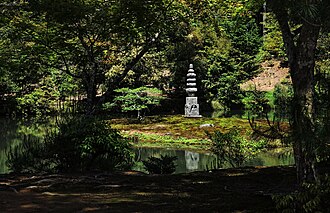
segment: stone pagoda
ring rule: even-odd
[[[196,118],[202,117],[199,113],[199,108],[198,99],[196,96],[197,89],[196,86],[196,74],[194,73],[193,64],[190,64],[187,76],[186,90],[187,94],[185,108],[185,117],[189,117]]]

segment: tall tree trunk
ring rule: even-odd
[[[274,1],[270,1],[268,0],[267,3],[274,13],[281,29],[283,41],[285,45],[287,54],[294,92],[293,109],[293,145],[295,161],[297,172],[297,178],[298,184],[308,181],[309,182],[317,181],[317,174],[315,168],[316,157],[315,148],[316,139],[314,123],[315,112],[314,111],[314,81],[315,51],[320,31],[320,27],[304,21],[300,27],[300,31],[296,38],[289,26],[288,12],[286,8]]]
[[[294,92],[293,115],[294,151],[295,158],[297,169],[297,174],[298,182],[301,183],[305,181],[317,181],[317,174],[315,170],[316,157],[315,148],[316,150],[315,119],[314,98],[315,90],[314,79],[315,57],[314,59],[317,42],[319,35],[320,28],[312,25],[308,23],[304,23],[301,28],[301,32],[296,45],[295,52],[295,59],[290,62],[290,69]]]

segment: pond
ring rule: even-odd
[[[56,118],[48,118],[41,121],[33,119],[14,119],[6,117],[0,117],[0,174],[8,173],[9,171],[6,165],[7,153],[11,147],[13,147],[21,143],[26,134],[30,137],[41,138],[46,134],[46,130],[56,127]],[[177,166],[176,173],[182,173],[196,171],[202,171],[217,168],[217,157],[209,153],[202,153],[185,150],[180,150],[149,148],[135,148],[135,157],[137,161],[146,160],[149,156],[159,157],[162,155],[176,156],[179,158],[176,162]],[[288,165],[293,165],[294,161],[292,155],[282,155],[285,151],[278,149],[276,150],[269,150],[266,152],[259,153],[259,155],[245,163],[243,166],[265,166]],[[141,171],[144,171],[143,164],[140,162],[135,165],[134,169]],[[224,168],[229,168],[229,165],[225,165]]]
[[[178,150],[159,148],[136,148],[135,151],[136,160],[145,160],[152,156],[155,157],[160,157],[161,155],[176,156],[179,158],[175,161],[176,167],[175,173],[186,173],[196,171],[205,171],[213,169],[219,169],[217,162],[218,160],[216,156],[210,153],[206,153],[196,152],[185,150]],[[274,149],[261,152],[255,157],[249,160],[241,166],[269,166],[290,165],[294,165],[294,160],[289,149],[280,149]],[[143,167],[142,163],[135,165],[134,170],[145,171]],[[232,167],[228,164],[226,164],[221,168],[228,168]]]
[[[14,118],[6,117],[0,117],[0,174],[8,173],[9,171],[6,165],[7,153],[11,147],[15,147],[23,141],[24,137],[28,136],[34,138],[38,138],[38,139],[42,138],[45,134],[48,129],[56,127],[56,120],[53,116],[42,120],[38,120],[33,118],[27,119]]]

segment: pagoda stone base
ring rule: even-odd
[[[199,113],[199,106],[198,102],[197,97],[186,97],[185,112],[185,117],[189,117],[196,118],[202,117]]]

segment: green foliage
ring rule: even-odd
[[[142,118],[141,111],[145,110],[152,106],[156,106],[160,104],[160,100],[163,100],[162,91],[156,88],[140,87],[138,88],[133,89],[127,88],[123,88],[115,90],[115,92],[121,93],[121,95],[116,96],[114,100],[114,103],[109,104],[104,104],[105,109],[106,108],[110,108],[116,105],[120,106],[121,110],[124,112],[133,111],[137,111],[138,113],[138,118]]]
[[[2,64],[0,73],[3,74],[0,78],[0,86],[5,95],[15,99],[17,113],[25,115],[27,114],[40,116],[42,114],[46,114],[50,112],[54,112],[57,101],[62,100],[69,95],[67,88],[77,87],[77,82],[71,82],[69,87],[67,77],[59,67],[54,66],[53,62],[58,60],[55,54],[46,47],[43,38],[45,31],[51,36],[52,30],[47,27],[44,16],[40,14],[35,16],[26,7],[28,3],[19,3],[13,4],[12,11],[6,15],[7,21],[0,29],[1,38],[0,41],[0,63]]]
[[[45,150],[45,146],[40,140],[34,139],[28,136],[24,138],[22,143],[10,149],[7,155],[7,160],[6,165],[15,173],[26,173],[49,172],[54,172],[53,168],[54,164],[53,159],[49,158],[48,154]]]
[[[281,195],[273,196],[273,200],[275,201],[277,209],[282,212],[288,212],[286,213],[295,212],[328,212],[330,203],[329,201],[330,191],[330,178],[327,176],[325,179],[318,183],[306,183],[302,184],[302,188],[300,190],[288,195]]]
[[[236,67],[232,64],[225,58],[220,57],[218,58],[215,57],[215,61],[211,62],[208,72],[208,79],[203,81],[204,87],[206,87],[208,92],[212,99],[217,100],[222,105],[225,110],[235,109],[240,108],[241,104],[241,100],[243,97],[239,85],[241,81],[239,79],[239,74],[235,68]]]
[[[119,134],[116,130],[109,128],[105,122],[100,121],[90,118],[84,118],[80,119],[73,119],[61,124],[59,128],[59,132],[49,137],[46,141],[47,146],[52,154],[52,155],[57,163],[57,170],[69,172],[78,171],[101,170],[112,170],[129,168],[132,162],[132,159],[129,142]]]
[[[196,19],[191,20],[192,24],[191,33],[188,35],[189,41],[195,43],[195,53],[189,61],[194,61],[197,75],[200,79],[202,90],[201,94],[210,101],[217,100],[225,110],[238,109],[242,107],[241,99],[243,98],[239,85],[243,81],[253,76],[259,69],[256,56],[261,45],[261,39],[256,21],[251,15],[253,12],[246,1],[210,1],[206,3],[190,3],[189,7],[195,12]]]
[[[131,84],[135,87],[152,83],[157,84],[166,82],[166,78],[162,78],[164,69],[158,67],[163,63],[161,52],[167,45],[172,44],[168,41],[176,32],[176,27],[182,18],[181,9],[181,3],[177,1],[157,0],[152,2],[135,0],[131,1],[121,0],[117,1],[63,0],[56,1],[44,0],[37,0],[1,5],[0,17],[2,21],[0,27],[0,64],[0,87],[6,88],[6,94],[15,92],[23,108],[30,108],[26,106],[31,98],[26,96],[37,87],[41,88],[41,82],[45,77],[55,76],[57,86],[53,91],[61,93],[61,100],[68,96],[76,95],[83,91],[87,97],[87,110],[92,111],[100,88],[111,93],[116,88],[124,87]]]
[[[226,161],[233,167],[238,167],[240,166],[249,159],[252,158],[260,151],[266,146],[265,141],[258,141],[248,140],[241,136],[239,132],[232,128],[229,132],[225,133],[219,132],[221,131],[216,131],[212,134],[207,132],[208,137],[210,138],[213,144],[211,149],[214,154],[218,156],[219,164],[221,167]]]
[[[281,118],[286,118],[291,115],[292,109],[293,93],[293,89],[291,85],[290,84],[280,83],[282,84],[277,84],[274,89],[274,100],[275,112],[275,116]]]
[[[49,132],[46,136],[43,142],[36,142],[22,145],[15,148],[10,152],[9,165],[15,172],[29,171],[33,172],[38,171],[51,170],[55,172],[81,172],[97,170],[103,170],[108,171],[131,168],[132,162],[132,156],[129,142],[124,138],[115,130],[107,127],[107,123],[91,118],[75,118],[64,121],[60,124],[58,132]],[[33,162],[41,162],[34,166]],[[44,162],[49,163],[46,167]]]
[[[171,174],[175,172],[176,166],[174,162],[174,161],[178,159],[178,157],[176,156],[171,156],[165,155],[164,157],[162,154],[160,158],[153,157],[149,157],[146,161],[142,161],[146,170],[151,174]]]
[[[272,13],[267,13],[265,14],[266,18],[265,22],[263,24],[264,27],[263,32],[263,43],[258,57],[261,57],[261,60],[265,60],[275,58],[284,58],[285,56],[285,50],[281,32],[278,24]]]
[[[256,91],[247,91],[245,92],[245,96],[243,100],[244,106],[245,104],[245,109],[249,111],[251,117],[261,117],[266,115],[270,110],[271,106],[270,99],[266,97],[266,93],[262,91],[258,91],[254,90]]]
[[[50,90],[50,88],[36,88],[30,93],[29,93],[17,98],[18,110],[25,115],[33,115],[40,116],[43,114],[47,114],[54,110],[54,106],[55,106],[57,102],[58,94],[57,94]]]

